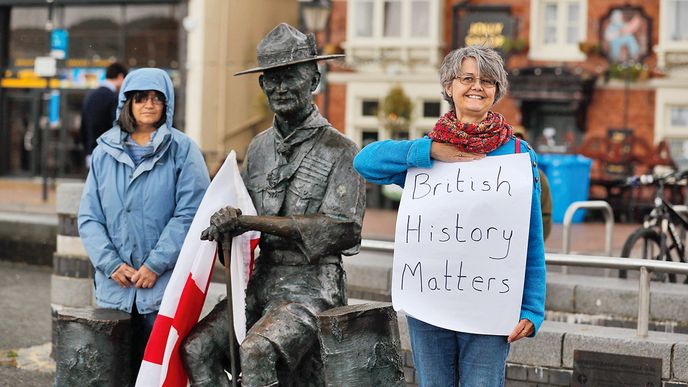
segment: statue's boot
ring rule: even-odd
[[[180,347],[181,356],[192,387],[229,387],[230,383],[225,370],[230,368],[229,363],[227,308],[227,303],[225,299],[216,305],[214,309],[193,328]]]
[[[271,342],[263,336],[256,334],[250,334],[242,344],[240,349],[242,370],[242,387],[253,387],[278,386],[277,365],[278,355],[275,348]]]

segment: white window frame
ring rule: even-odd
[[[660,7],[659,30],[659,39],[658,50],[657,48],[659,66],[663,67],[666,65],[665,60],[665,52],[688,52],[688,40],[679,42],[670,40],[669,24],[667,21],[673,12],[669,8],[669,0],[660,0]]]
[[[378,140],[385,140],[393,137],[392,131],[384,127],[378,117],[362,116],[362,100],[379,100],[381,105],[383,100],[391,88],[400,84],[413,103],[412,121],[408,129],[410,139],[418,138],[432,129],[439,117],[422,117],[423,101],[439,101],[441,115],[449,110],[449,104],[441,98],[439,84],[435,81],[425,83],[389,81],[375,82],[362,81],[349,83],[347,87],[346,106],[346,125],[345,134],[360,147],[362,143],[362,133],[373,128],[377,128]]]
[[[686,99],[686,93],[684,88],[658,88],[656,92],[655,117],[655,144],[666,138],[681,139],[688,139],[688,127],[676,127],[671,125],[670,112],[671,107],[679,106],[688,108],[688,99]]]
[[[429,8],[429,27],[428,36],[424,37],[411,37],[411,2],[414,0],[395,0],[401,3],[401,19],[400,30],[401,32],[399,37],[384,37],[384,4],[386,0],[348,0],[347,35],[347,43],[359,46],[403,46],[426,43],[433,43],[439,40],[440,32],[441,28],[437,28],[442,16],[440,13],[440,0],[428,0]],[[373,33],[371,37],[360,37],[356,35],[355,25],[355,21],[356,6],[359,1],[369,2],[373,2],[373,24],[372,29]]]
[[[382,43],[386,45],[404,45],[410,43],[431,43],[438,40],[440,32],[434,17],[440,17],[440,0],[427,0],[430,7],[428,17],[430,18],[428,36],[422,37],[412,37],[411,34],[411,2],[414,0],[395,0],[401,3],[401,33],[399,37],[384,37],[384,4],[386,0],[348,0],[347,39],[349,43],[367,44]],[[360,1],[373,3],[373,36],[369,37],[361,36],[356,36],[356,18],[352,16],[356,14],[356,6]]]
[[[567,19],[566,21],[567,10],[561,8],[562,5],[567,5],[571,3],[578,3],[579,7],[579,42],[587,40],[587,15],[588,9],[587,0],[531,0],[530,11],[530,25],[529,38],[530,44],[529,59],[534,60],[561,61],[582,61],[586,59],[586,55],[579,50],[578,43],[573,44],[559,43],[555,45],[545,45],[541,42],[543,25],[542,20],[541,13],[546,3],[556,2],[558,5],[557,25],[561,26],[561,35],[559,39],[565,39]]]

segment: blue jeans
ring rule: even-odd
[[[434,326],[408,316],[407,318],[412,348],[414,363],[421,387],[436,387],[458,386],[461,380],[461,387],[495,387],[504,386],[505,366],[509,348],[506,336],[482,335],[458,332]]]

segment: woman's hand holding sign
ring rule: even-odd
[[[534,326],[532,322],[527,319],[521,319],[517,325],[507,339],[508,343],[512,343],[523,338],[531,335],[534,330]]]
[[[431,149],[430,154],[431,158],[439,161],[448,162],[470,161],[484,158],[485,154],[467,152],[459,150],[455,145],[448,143],[441,143],[433,141],[431,145]]]

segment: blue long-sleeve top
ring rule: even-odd
[[[378,184],[395,184],[403,187],[408,169],[413,167],[424,168],[432,168],[433,161],[430,156],[431,140],[425,137],[420,139],[399,141],[391,140],[379,141],[370,144],[361,150],[354,160],[354,168],[365,178],[369,181]],[[527,151],[530,155],[533,172],[533,186],[524,287],[521,306],[520,319],[527,319],[533,323],[535,329],[533,336],[537,333],[544,319],[546,284],[546,275],[542,218],[540,202],[540,194],[541,188],[537,169],[536,154],[525,141],[520,140],[520,152]],[[516,141],[515,136],[505,144],[486,155],[489,156],[511,154],[516,152]]]

